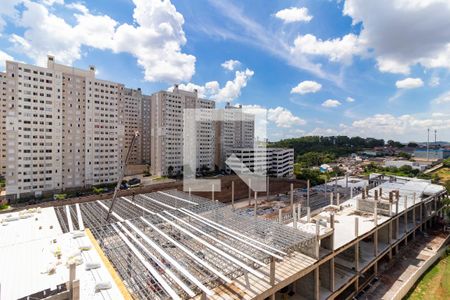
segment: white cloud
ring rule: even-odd
[[[241,64],[240,61],[236,60],[230,59],[221,64],[221,66],[225,69],[229,71],[232,71]]]
[[[396,87],[400,89],[412,89],[422,87],[424,84],[421,78],[407,78],[402,80],[396,81]]]
[[[370,0],[366,1],[352,0],[345,0],[343,13],[353,18],[353,24],[362,23],[362,30],[359,37],[368,48],[372,49],[377,61],[379,70],[385,72],[408,74],[412,65],[419,64],[427,68],[434,68],[441,67],[450,68],[450,2],[446,0],[428,0],[424,1],[414,0]]]
[[[355,34],[348,34],[342,37],[324,41],[311,34],[307,34],[305,35],[299,35],[294,41],[294,45],[291,49],[291,53],[298,56],[305,55],[323,56],[327,57],[329,61],[334,62],[351,63],[352,59],[354,55],[364,55],[367,51],[363,44]]]
[[[144,68],[145,75],[145,79],[149,81],[159,81],[172,82],[189,81],[195,72],[195,57],[181,52],[181,47],[187,42],[182,26],[184,23],[184,18],[170,1],[152,0],[133,0],[136,6],[133,15],[134,21],[137,25],[122,24],[117,29],[114,38],[115,44],[113,50],[117,52],[127,52],[132,54],[137,58],[138,64]]]
[[[305,81],[301,82],[295,87],[291,89],[291,94],[295,93],[298,94],[316,93],[317,92],[321,89],[322,85],[314,81]]]
[[[322,104],[322,106],[328,108],[332,108],[337,107],[341,105],[341,102],[337,100],[331,99],[329,99],[325,101]]]
[[[244,71],[236,71],[235,75],[235,79],[231,81],[227,81],[224,87],[222,88],[213,96],[211,98],[219,102],[232,101],[236,98],[240,96],[242,89],[247,86],[248,80],[254,75],[254,71],[250,70],[249,68]]]
[[[276,17],[280,19],[285,23],[302,22],[309,22],[311,21],[313,17],[309,14],[308,9],[305,7],[290,7],[292,8],[288,8],[278,11],[275,15]]]
[[[0,51],[0,70],[4,70],[5,66],[6,60],[12,60],[10,61],[14,60],[13,57],[6,53],[1,50]]]
[[[351,103],[355,102],[355,99],[351,97],[347,97],[346,100],[347,102]]]
[[[314,132],[326,135],[344,135],[382,138],[386,140],[391,139],[403,141],[422,141],[426,140],[426,132],[427,128],[437,129],[442,139],[449,139],[450,123],[449,114],[439,113],[424,117],[416,116],[407,114],[398,116],[390,114],[378,114],[354,121],[349,125],[341,124],[335,128],[316,128]]]
[[[230,102],[239,97],[242,89],[246,87],[248,80],[254,75],[254,71],[247,69],[244,71],[235,71],[235,78],[226,82],[224,86],[220,89],[220,84],[216,81],[211,81],[204,84],[206,85],[199,85],[191,83],[183,84],[179,84],[179,88],[183,90],[192,91],[197,90],[199,97],[206,98],[214,100],[218,102]],[[173,90],[172,86],[169,90]]]
[[[9,40],[15,45],[16,51],[24,53],[41,65],[45,64],[47,54],[53,54],[59,62],[70,64],[81,58],[81,46],[87,46],[99,49],[130,53],[137,59],[137,63],[144,69],[144,78],[148,81],[163,81],[171,83],[190,80],[195,71],[195,56],[182,53],[181,48],[187,41],[183,29],[184,18],[170,1],[150,0],[134,0],[133,24],[120,24],[107,15],[93,15],[83,4],[77,3],[68,4],[67,7],[77,11],[74,15],[76,23],[73,27],[62,18],[49,11],[47,7],[41,4],[29,1],[24,2],[25,8],[17,23],[25,29],[23,35],[13,34]]]
[[[433,103],[438,104],[450,103],[450,91],[447,92],[442,94],[432,101]]]
[[[440,78],[437,76],[432,76],[429,81],[428,84],[431,87],[435,87],[439,86],[440,82]]]
[[[306,121],[298,117],[293,115],[291,111],[290,111],[285,108],[279,106],[271,110],[270,108],[268,111],[268,120],[273,122],[275,123],[277,127],[286,128],[290,128],[295,125],[305,125]]]
[[[51,5],[57,4],[61,5],[64,4],[64,0],[41,0],[42,3],[48,6],[53,6]]]

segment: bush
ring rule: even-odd
[[[54,194],[53,199],[56,200],[63,200],[67,198],[67,194]]]
[[[299,174],[296,175],[296,178],[300,180],[310,180],[310,182],[311,186],[320,185],[318,184],[322,184],[326,181],[322,178],[320,171],[319,170],[305,169],[307,168],[303,169],[302,169]]]

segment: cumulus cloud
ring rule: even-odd
[[[1,50],[0,51],[0,70],[3,70],[4,69],[6,60],[14,60],[13,57],[6,53]]]
[[[300,94],[315,93],[319,91],[321,89],[322,85],[314,81],[304,81],[302,82],[301,82],[295,87],[291,89],[291,94]]]
[[[398,140],[405,141],[413,140],[417,141],[421,141],[421,136],[425,141],[427,128],[431,128],[436,129],[441,132],[442,139],[446,139],[450,138],[448,134],[450,127],[450,123],[449,114],[439,113],[428,117],[423,117],[405,114],[397,116],[390,114],[376,114],[362,119],[356,120],[349,125],[341,124],[335,128],[317,128],[313,130],[316,134],[331,135],[342,135],[359,136]]]
[[[328,108],[332,108],[337,107],[341,105],[341,102],[337,100],[332,99],[328,99],[322,103],[322,106]]]
[[[447,92],[442,94],[432,101],[433,103],[438,104],[450,103],[450,91]]]
[[[428,84],[430,87],[434,87],[439,86],[440,82],[440,78],[437,76],[432,76],[429,81]]]
[[[76,23],[72,25],[50,11],[46,5],[30,1],[23,1],[24,9],[17,23],[25,29],[23,35],[13,34],[9,40],[15,45],[16,51],[24,53],[41,65],[45,64],[47,54],[53,54],[59,62],[70,64],[81,58],[81,51],[82,45],[104,50],[110,50],[117,53],[121,52],[130,53],[137,59],[137,63],[143,68],[145,80],[150,81],[178,82],[190,80],[195,71],[195,57],[182,52],[181,48],[187,41],[183,30],[184,18],[170,1],[150,0],[134,0],[133,24],[120,24],[109,16],[103,15],[91,14],[87,7],[79,3],[71,3],[66,6],[76,11],[74,15]]]
[[[348,34],[342,37],[328,40],[322,40],[311,34],[304,35],[300,35],[294,40],[294,44],[291,48],[291,53],[295,56],[309,55],[310,56],[325,56],[329,61],[334,62],[351,63],[353,56],[358,55],[365,55],[367,49],[356,35],[352,34]]]
[[[450,2],[445,0],[429,0],[425,1],[413,0],[370,0],[366,1],[352,0],[345,0],[343,13],[353,19],[353,24],[362,23],[362,30],[359,37],[369,49],[373,49],[380,71],[387,72],[409,74],[411,65],[420,64],[427,68],[434,68],[441,67],[450,68]]]
[[[249,69],[244,70],[246,71],[235,71],[235,78],[226,82],[224,86],[220,89],[220,84],[216,81],[212,81],[208,82],[203,85],[199,85],[191,83],[183,84],[179,84],[179,88],[183,90],[192,91],[197,90],[199,97],[206,98],[214,100],[218,102],[230,102],[239,97],[242,89],[246,87],[249,79],[254,75],[254,71]],[[172,86],[169,90],[173,90]]]
[[[308,9],[305,7],[290,7],[292,8],[288,8],[278,11],[275,15],[276,17],[280,19],[285,23],[301,22],[305,22],[307,23],[311,21],[313,17],[309,14]]]
[[[240,61],[236,60],[230,59],[221,64],[221,66],[225,69],[229,71],[232,71],[241,64]]]
[[[216,94],[211,97],[213,99],[220,102],[231,101],[240,96],[242,89],[246,87],[249,79],[254,75],[254,71],[250,70],[249,68],[244,71],[236,71],[234,80],[226,82],[225,86],[219,90]]]
[[[256,116],[255,120],[267,120],[275,125],[279,128],[291,128],[296,126],[305,125],[306,121],[297,116],[295,116],[292,112],[285,108],[280,106],[273,108],[267,109],[259,105],[242,105],[244,112],[252,114]],[[267,124],[265,121],[260,124],[266,126]]]
[[[306,121],[298,117],[293,115],[291,111],[290,111],[285,108],[279,106],[273,109],[269,109],[268,112],[268,120],[273,122],[275,123],[277,127],[285,128],[289,128],[295,125],[305,125]]]
[[[347,102],[351,103],[355,102],[355,99],[351,97],[347,97],[346,100]]]
[[[400,80],[396,82],[396,87],[400,89],[412,89],[422,87],[424,84],[421,78],[406,78],[406,79]]]

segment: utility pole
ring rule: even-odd
[[[427,161],[429,161],[429,140],[430,130],[428,127],[427,142]]]
[[[139,131],[135,131],[135,133],[132,139],[125,158],[122,165],[122,169],[120,174],[118,180],[113,196],[109,210],[107,214],[106,221],[109,221],[110,216],[112,212],[116,199],[118,191],[120,190],[120,186],[124,176],[125,172],[125,171],[129,157],[132,151],[133,146],[136,140],[139,135]]]

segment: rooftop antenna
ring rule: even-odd
[[[430,134],[430,130],[428,127],[427,132],[428,132],[427,137],[427,161],[429,161],[429,140]]]

